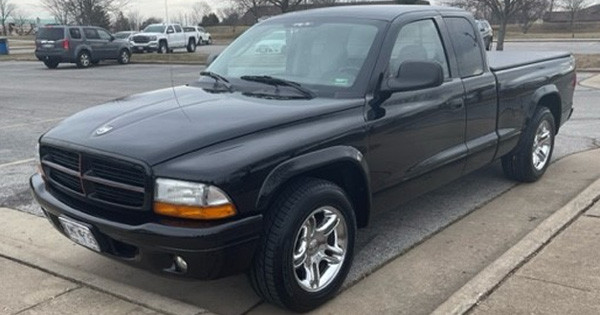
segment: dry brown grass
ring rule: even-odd
[[[575,56],[578,70],[579,69],[600,69],[600,54],[576,54]]]

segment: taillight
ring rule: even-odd
[[[65,39],[63,42],[63,49],[65,50],[69,50],[70,46],[70,45],[69,41]]]

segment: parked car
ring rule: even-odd
[[[212,43],[212,37],[210,33],[206,31],[203,27],[197,26],[188,26],[183,28],[186,33],[195,33],[196,35],[196,43],[198,43],[198,45],[211,45]]]
[[[163,53],[173,52],[174,49],[181,48],[186,48],[189,53],[195,51],[197,43],[197,34],[193,32],[184,32],[183,28],[178,24],[153,24],[148,26],[140,33],[133,36],[131,44],[134,52],[154,52]]]
[[[273,17],[249,29],[215,59],[195,83],[133,96],[82,111],[59,124],[39,138],[39,170],[30,180],[33,195],[54,227],[75,242],[108,257],[165,275],[211,279],[247,271],[254,290],[266,301],[297,311],[311,310],[332,298],[345,280],[353,260],[357,228],[368,226],[370,217],[378,211],[394,209],[406,201],[501,159],[506,176],[516,181],[533,182],[541,178],[550,165],[556,133],[571,116],[576,79],[574,58],[569,52],[486,53],[474,18],[467,12],[453,8],[421,6],[378,5],[328,8],[302,11]],[[285,33],[288,48],[280,54],[256,55],[255,45],[277,31]]]
[[[492,27],[491,26],[487,20],[476,20],[477,26],[480,32],[484,42],[484,46],[487,51],[491,50],[491,48],[493,41],[494,36]]]
[[[131,53],[128,41],[117,39],[106,30],[100,27],[84,26],[71,26],[58,25],[50,26],[40,27],[35,40],[36,45],[35,54],[38,60],[43,61],[46,66],[51,69],[57,68],[60,63],[74,63],[81,68],[86,68],[93,64],[97,64],[102,60],[116,60],[121,64],[128,64],[130,61]]]
[[[278,31],[270,34],[260,41],[255,45],[255,52],[259,54],[280,54],[283,50],[286,45],[286,35],[285,31]]]
[[[128,42],[132,40],[133,35],[134,35],[138,32],[132,31],[123,31],[113,34],[113,36],[117,39],[127,40]]]

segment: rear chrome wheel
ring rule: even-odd
[[[77,66],[81,68],[88,68],[92,63],[91,57],[88,51],[83,51],[79,53],[77,60]]]
[[[529,124],[525,131],[521,134],[521,138],[516,148],[508,154],[502,157],[502,166],[507,177],[514,180],[525,182],[533,182],[542,177],[550,163],[553,150],[556,131],[555,122],[555,118],[547,107],[538,107]]]

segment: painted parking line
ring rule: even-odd
[[[36,159],[32,158],[29,158],[31,159],[26,159],[17,161],[4,164],[0,164],[0,168],[13,166],[27,163],[32,162]]]

